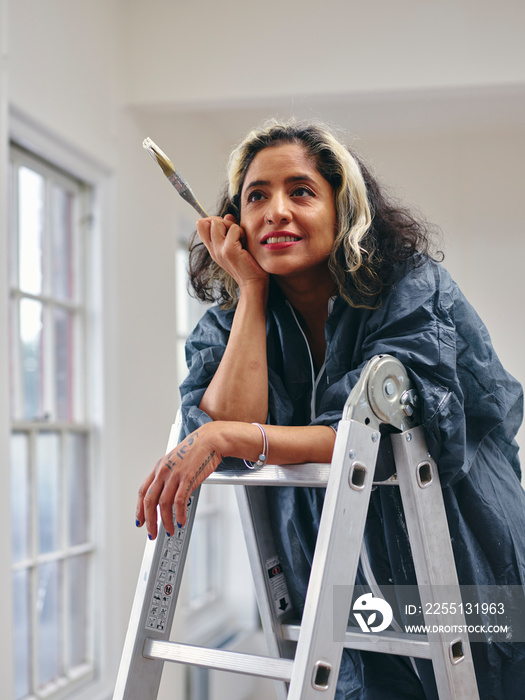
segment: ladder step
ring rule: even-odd
[[[205,483],[213,484],[257,485],[280,486],[326,487],[330,472],[330,463],[307,463],[299,465],[273,465],[269,464],[260,469],[251,470],[247,469],[217,471],[208,476]]]
[[[298,465],[275,465],[269,464],[260,469],[251,470],[245,469],[236,469],[214,472],[206,478],[205,484],[226,485],[230,484],[235,485],[286,486],[311,487],[327,487],[331,464],[327,463],[305,463]],[[395,474],[385,480],[380,481],[374,480],[374,485],[398,485],[397,478]]]
[[[268,678],[281,681],[290,682],[294,660],[267,657],[223,650],[208,648],[146,638],[143,649],[143,656],[150,659],[191,664],[202,667]]]
[[[430,659],[431,655],[430,643],[425,635],[402,633],[391,631],[380,633],[364,633],[348,628],[345,637],[344,646],[348,648],[407,656]],[[299,641],[300,624],[284,624],[282,628],[283,639],[293,641]]]

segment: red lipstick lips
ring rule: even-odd
[[[282,249],[298,243],[301,239],[301,237],[287,231],[277,231],[273,232],[269,232],[264,235],[261,240],[261,244],[270,249],[275,250]]]

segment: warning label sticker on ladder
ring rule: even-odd
[[[275,610],[277,616],[283,615],[290,607],[291,603],[283,570],[278,557],[276,556],[269,559],[265,562],[265,568],[269,583],[272,598]]]
[[[155,577],[155,584],[146,621],[146,628],[162,632],[166,630],[167,619],[173,598],[174,586],[178,573],[183,546],[186,535],[186,526],[177,530],[172,538],[165,533],[164,538],[164,543],[156,572],[151,572]],[[190,497],[187,506],[187,518],[189,516],[194,497]],[[163,536],[159,532],[159,537]]]

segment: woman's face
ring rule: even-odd
[[[262,268],[270,274],[289,278],[312,273],[326,273],[328,269],[327,261],[333,247],[336,224],[336,214],[332,187],[317,170],[314,161],[301,145],[286,143],[266,148],[257,154],[247,170],[240,197],[241,225],[247,236],[247,248]]]

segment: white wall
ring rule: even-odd
[[[116,142],[118,131],[117,93],[118,77],[117,47],[115,39],[118,27],[116,0],[93,0],[88,3],[66,0],[50,0],[44,3],[37,0],[10,0],[9,5],[9,86],[11,103],[57,133],[65,140],[77,146],[102,163],[114,166],[116,157]]]
[[[198,0],[191,2],[164,0],[124,0],[129,70],[128,96],[131,104],[201,104],[209,100],[221,104],[232,100],[264,102],[277,96],[331,94],[364,91],[411,89],[522,82],[525,76],[521,35],[525,17],[525,6],[518,0],[510,0],[500,3],[489,0],[439,0],[411,0],[360,2],[353,0],[304,0],[300,3],[271,0],[261,2]]]

